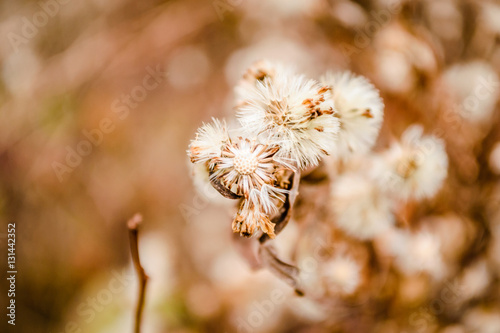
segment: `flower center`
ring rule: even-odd
[[[258,161],[257,157],[248,152],[244,152],[235,156],[234,161],[234,167],[236,171],[242,175],[248,175],[254,173],[258,166]]]

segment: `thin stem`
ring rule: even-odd
[[[142,316],[145,300],[146,288],[147,282],[149,278],[146,274],[141,264],[139,255],[138,244],[138,227],[142,220],[142,216],[137,213],[131,218],[129,220],[127,224],[129,232],[129,237],[131,253],[134,266],[139,279],[139,291],[137,303],[135,316],[134,331],[136,333],[140,333],[141,327]]]

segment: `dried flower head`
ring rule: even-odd
[[[188,154],[192,163],[206,163],[216,158],[221,156],[223,146],[229,141],[229,137],[226,125],[224,121],[220,121],[214,118],[212,123],[203,124],[198,130],[195,138],[191,143],[189,147]],[[209,167],[212,168],[213,164]]]
[[[441,187],[447,175],[448,160],[443,141],[432,135],[423,135],[423,127],[419,125],[412,125],[403,134],[401,138],[401,142],[393,144],[389,150],[382,154],[382,158],[377,159],[373,171],[374,177],[384,189],[396,196],[404,200],[413,199],[417,200],[431,197],[436,194]]]
[[[260,190],[263,185],[274,185],[275,179],[273,175],[276,164],[273,160],[273,156],[275,155],[279,148],[257,143],[256,140],[244,139],[239,136],[238,140],[231,140],[226,143],[223,148],[220,157],[216,157],[213,161],[215,165],[213,177],[221,179],[221,183],[238,195],[248,198],[251,190],[255,189]]]
[[[382,193],[377,186],[369,178],[357,173],[346,173],[339,177],[332,186],[331,203],[335,218],[336,225],[348,234],[359,239],[370,239],[380,234],[388,229],[394,223],[393,208],[393,201]]]
[[[259,229],[274,239],[274,225],[270,220],[270,216],[278,211],[278,206],[280,202],[284,201],[283,197],[288,191],[280,187],[277,175],[282,168],[273,158],[279,148],[258,143],[256,139],[252,140],[240,137],[235,140],[229,140],[222,149],[221,156],[210,161],[214,166],[211,178],[217,180],[230,191],[244,198],[233,223],[233,231],[247,237],[251,236]]]
[[[311,165],[316,165],[321,157],[332,152],[335,147],[336,134],[339,126],[338,119],[334,116],[335,112],[333,101],[330,97],[331,91],[330,86],[320,86],[316,81],[307,79],[303,76],[295,75],[283,71],[277,73],[272,80],[267,77],[260,81],[251,89],[246,90],[245,101],[237,110],[238,119],[245,130],[252,135],[265,137],[272,144],[281,147],[275,156],[283,161],[289,161],[302,168]]]
[[[370,150],[374,144],[378,135],[383,120],[384,110],[384,105],[382,100],[379,95],[378,91],[365,77],[356,75],[348,71],[337,73],[328,73],[321,79],[321,83],[333,87],[333,93],[330,95],[334,102],[338,117],[340,121],[340,129],[338,134],[337,147],[334,153],[337,157],[344,158],[349,156],[353,153],[364,153]]]
[[[275,238],[274,230],[275,226],[271,221],[268,214],[262,211],[262,206],[259,199],[259,195],[252,193],[252,199],[244,199],[241,203],[232,225],[233,232],[238,233],[242,236],[251,237],[257,230],[261,230],[272,238]]]

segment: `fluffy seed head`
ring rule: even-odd
[[[393,231],[389,239],[392,253],[396,256],[396,264],[401,271],[407,274],[415,274],[419,272],[426,272],[438,279],[442,277],[444,272],[444,265],[441,250],[441,244],[438,238],[433,233],[422,231],[415,234],[402,231]]]
[[[244,139],[240,137],[225,144],[220,157],[214,159],[214,172],[212,177],[220,179],[222,184],[235,193],[242,196],[249,198],[252,190],[256,190],[261,191],[264,185],[273,186],[276,179],[274,175],[275,169],[277,165],[273,158],[279,148],[258,143],[254,140]]]
[[[198,130],[195,138],[191,143],[189,147],[188,154],[192,163],[206,163],[216,158],[221,156],[223,146],[229,141],[229,137],[226,125],[224,121],[220,121],[214,118],[212,123],[203,124]],[[209,163],[211,168],[213,167],[213,163]]]
[[[262,205],[260,202],[260,195],[252,193],[252,198],[244,199],[241,203],[232,225],[233,232],[238,233],[242,236],[246,237],[250,237],[254,235],[256,231],[261,230],[272,238],[275,238],[274,227],[276,226],[270,220],[269,216],[262,209]]]
[[[331,196],[331,205],[335,218],[336,225],[345,232],[354,237],[360,239],[370,239],[380,234],[388,229],[394,223],[393,208],[393,201],[382,193],[369,178],[361,174],[353,173],[346,173],[339,177],[333,185]]]
[[[316,165],[321,157],[332,152],[335,147],[336,134],[339,126],[338,119],[334,116],[335,112],[333,100],[330,98],[331,90],[330,86],[322,86],[313,80],[309,80],[302,76],[294,75],[287,72],[277,72],[273,78],[266,77],[261,81],[256,82],[255,86],[250,89],[245,90],[244,102],[238,107],[237,114],[243,129],[253,136],[263,136],[272,144],[281,147],[275,156],[282,160],[292,162],[302,168],[311,165]]]
[[[436,194],[441,187],[447,175],[448,160],[443,141],[431,135],[423,135],[423,127],[419,125],[412,125],[403,134],[401,138],[401,142],[393,144],[389,150],[382,154],[380,159],[377,159],[373,170],[374,178],[379,182],[380,186],[393,195],[404,200],[413,199],[418,200],[431,197]]]
[[[383,119],[383,113],[384,105],[382,100],[379,95],[378,91],[365,77],[356,75],[348,71],[337,73],[328,73],[321,79],[321,83],[333,87],[333,92],[330,96],[334,101],[340,123],[340,129],[338,135],[337,146],[334,155],[344,159],[354,153],[365,153],[371,149],[375,142],[379,132]]]

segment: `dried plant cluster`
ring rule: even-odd
[[[221,194],[229,198],[242,198],[239,208],[233,223],[233,231],[245,236],[252,236],[259,230],[275,239],[275,224],[270,220],[279,212],[289,195],[291,189],[290,176],[312,166],[316,166],[322,158],[335,150],[336,140],[340,125],[338,114],[336,110],[331,85],[323,84],[294,73],[283,67],[266,62],[260,62],[249,69],[236,89],[238,101],[236,108],[236,116],[241,126],[230,136],[226,123],[214,119],[213,123],[203,125],[198,131],[195,139],[191,144],[188,152],[192,162],[204,164],[202,172],[207,173],[210,181]]]
[[[225,198],[240,200],[232,225],[233,232],[248,237],[256,236],[262,245],[259,253],[261,265],[268,268],[295,288],[299,295],[314,285],[313,295],[326,283],[342,293],[353,294],[361,284],[361,265],[347,255],[337,255],[326,263],[312,285],[303,278],[299,269],[280,260],[271,244],[265,241],[275,238],[291,218],[295,199],[298,193],[302,206],[311,199],[300,196],[299,182],[318,184],[318,192],[310,195],[324,201],[332,230],[343,232],[348,239],[371,240],[385,233],[393,236],[397,255],[409,254],[400,258],[402,268],[407,271],[426,270],[438,278],[442,273],[437,245],[431,235],[407,235],[397,228],[397,223],[404,223],[404,211],[409,203],[433,197],[441,187],[447,175],[448,159],[443,141],[435,136],[424,133],[423,127],[417,124],[411,126],[387,149],[376,153],[372,151],[383,121],[384,105],[378,91],[365,77],[348,72],[328,73],[317,81],[294,73],[286,67],[261,60],[246,71],[236,89],[236,117],[240,126],[230,131],[225,121],[214,120],[199,129],[188,150],[191,162],[201,167],[192,168],[194,177],[207,180]],[[322,184],[327,184],[329,189],[326,194],[320,193]],[[317,229],[323,228],[318,221]]]

